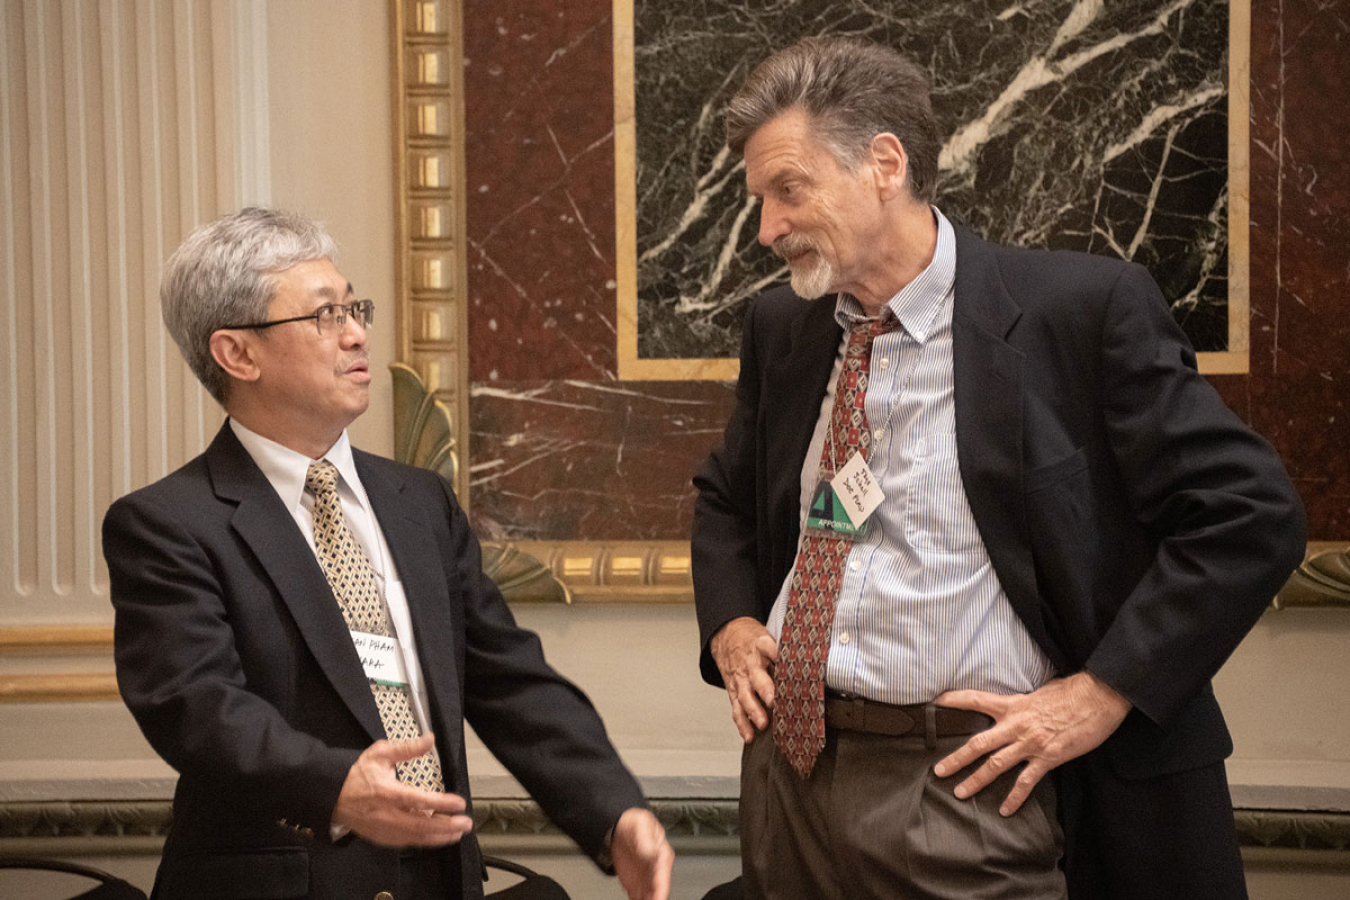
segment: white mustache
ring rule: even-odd
[[[786,260],[808,251],[816,251],[816,245],[809,238],[788,235],[777,239],[772,246],[772,251],[781,258]]]

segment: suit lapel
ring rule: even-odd
[[[374,740],[385,736],[368,682],[334,596],[312,550],[267,479],[225,423],[205,455],[214,490],[219,498],[237,505],[230,524],[251,549],[288,608],[309,650],[354,716]]]
[[[786,525],[790,518],[792,534],[797,532],[800,509],[800,475],[838,352],[842,331],[834,316],[835,303],[823,299],[807,303],[802,312],[791,324],[791,341],[789,353],[769,366],[763,389],[766,393],[766,434],[773,437],[768,446],[768,471],[773,482],[770,494],[773,504],[770,513]]]
[[[1023,354],[1008,343],[1008,337],[1022,313],[1005,286],[991,247],[958,227],[953,332],[954,403],[959,466],[965,491],[980,533],[1000,581],[1014,609],[1035,640],[1048,651],[1053,651],[1042,618],[1021,487],[1023,476]]]
[[[435,529],[417,512],[420,508],[404,495],[405,483],[393,476],[391,466],[375,467],[367,454],[354,450],[353,454],[360,477],[393,557],[410,611],[420,667],[429,699],[448,789],[454,789],[450,783],[458,769],[458,725],[463,719],[460,697],[454,635],[458,633],[452,618],[444,562],[434,540]]]

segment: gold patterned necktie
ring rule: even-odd
[[[317,556],[350,631],[392,637],[393,630],[382,590],[369,558],[346,523],[337,491],[337,468],[326,459],[309,465],[304,488],[314,497],[313,524]],[[371,688],[387,736],[391,739],[410,739],[418,737],[421,731],[413,711],[409,686],[383,684],[371,680]],[[439,792],[444,789],[439,762],[433,752],[397,765],[398,778],[405,783],[428,791]]]
[[[771,731],[776,744],[802,779],[808,778],[825,743],[824,688],[829,639],[844,563],[852,546],[852,537],[809,533],[804,535],[794,566],[782,628],[779,659],[775,666],[775,701]],[[892,317],[852,325],[835,391],[828,439],[824,442],[819,470],[821,479],[830,478],[845,465],[856,450],[866,462],[869,456],[871,434],[864,407],[874,337],[899,325]]]

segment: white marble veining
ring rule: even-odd
[[[940,160],[939,203],[949,215],[994,240],[1031,246],[1067,247],[1133,259],[1149,267],[1199,350],[1227,348],[1227,3],[1223,0],[1043,0],[1013,3],[894,0],[781,0],[753,7],[724,0],[682,6],[638,0],[635,5],[640,356],[650,358],[734,356],[746,302],[786,276],[778,260],[757,244],[757,209],[744,190],[742,162],[725,148],[719,110],[752,68],[765,55],[804,35],[827,33],[858,35],[891,44],[931,71],[935,107],[947,133]]]

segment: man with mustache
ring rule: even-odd
[[[171,475],[116,502],[105,517],[103,536],[116,615],[115,652],[120,692],[151,745],[179,772],[172,823],[155,883],[154,897],[372,898],[418,900],[483,897],[483,861],[474,835],[464,740],[465,720],[585,853],[617,874],[630,898],[667,898],[673,854],[636,783],[618,758],[590,701],[546,664],[537,637],[517,627],[498,590],[482,571],[479,547],[448,484],[435,475],[352,449],[345,429],[367,409],[371,379],[366,340],[375,310],[334,267],[334,241],[316,222],[274,210],[250,208],[198,228],[168,260],[160,293],[165,323],[195,374],[230,416],[205,452]]]
[[[816,38],[778,52],[757,67],[725,110],[729,147],[745,156],[747,190],[761,201],[759,240],[788,262],[792,284],[759,297],[745,318],[737,399],[723,442],[696,476],[693,572],[705,679],[726,688],[744,748],[740,813],[745,893],[750,898],[1003,897],[1231,898],[1246,896],[1223,761],[1233,747],[1209,683],[1305,552],[1303,508],[1273,449],[1232,414],[1195,368],[1195,356],[1145,269],[1115,259],[997,247],[952,224],[932,203],[941,141],[923,72],[889,49],[857,40]]]

